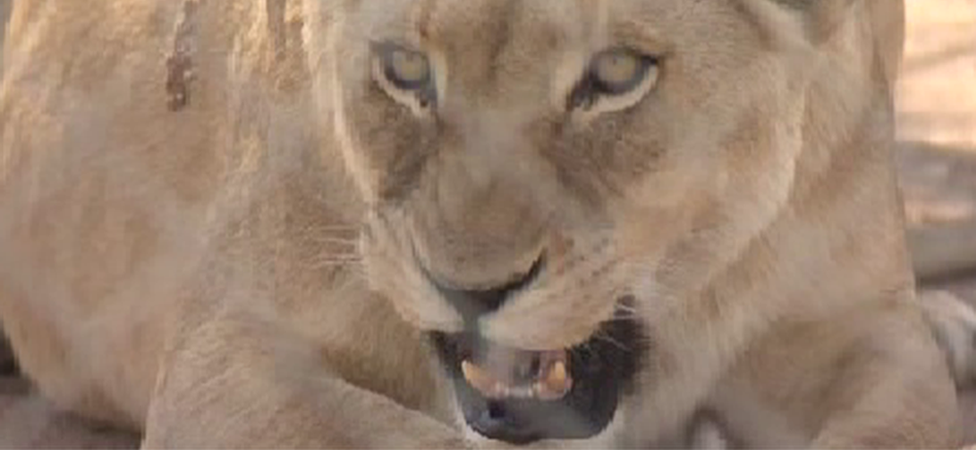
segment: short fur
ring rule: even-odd
[[[733,440],[746,446],[941,447],[953,445],[956,407],[950,372],[916,301],[891,156],[893,137],[891,94],[903,41],[902,1],[632,0],[185,0],[16,0],[4,50],[5,63],[0,105],[0,316],[23,368],[45,394],[67,409],[145,432],[146,447],[463,447],[483,444],[461,430],[449,387],[430,355],[423,333],[463,328],[459,313],[437,294],[423,270],[453,287],[477,289],[505,283],[546,253],[553,269],[479,324],[487,338],[523,349],[555,349],[581,343],[613,315],[623,294],[635,298],[631,317],[648,329],[648,353],[635,394],[623,399],[615,421],[600,438],[605,445],[682,445],[686,427],[705,410]],[[592,53],[614,44],[632,45],[661,56],[661,77],[646,96],[630,108],[578,116],[566,111],[565,99]],[[372,79],[369,41],[392,40],[428,51],[443,83],[436,112],[406,106]],[[954,306],[933,307],[956,333],[973,333],[973,321],[952,321]],[[955,368],[973,354],[953,337]]]

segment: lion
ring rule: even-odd
[[[918,302],[891,153],[894,138],[891,94],[903,40],[903,2],[890,0],[335,0],[100,0],[96,1],[16,0],[8,30],[0,105],[0,317],[22,369],[48,398],[76,414],[143,433],[143,448],[400,448],[708,446],[720,442],[746,447],[943,447],[957,445],[956,386],[972,358],[973,312],[954,301]]]

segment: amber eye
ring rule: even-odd
[[[656,77],[658,61],[655,57],[646,55],[627,49],[610,49],[597,54],[591,61],[584,76],[569,97],[569,108],[587,108],[595,104],[599,98],[621,96],[628,94],[642,86],[647,86],[646,82],[649,78]]]
[[[629,50],[609,50],[601,53],[595,57],[591,64],[590,73],[596,88],[603,93],[617,95],[625,93],[637,87],[647,75],[649,70],[655,62],[653,58],[638,54]]]
[[[431,80],[431,67],[428,59],[424,54],[398,47],[389,46],[380,50],[381,62],[384,76],[398,89],[410,91],[420,90],[429,87]]]

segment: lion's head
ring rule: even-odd
[[[594,435],[612,418],[621,389],[630,389],[642,350],[682,307],[680,294],[702,286],[780,212],[789,197],[801,148],[809,73],[817,70],[816,52],[809,52],[810,15],[827,13],[802,1],[744,0],[370,0],[348,0],[326,8],[332,24],[324,40],[329,48],[318,79],[345,164],[369,209],[363,235],[363,258],[372,287],[387,296],[406,320],[431,334],[456,381],[467,422],[481,434],[514,442]]]

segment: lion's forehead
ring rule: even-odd
[[[765,51],[760,22],[749,19],[750,10],[735,6],[745,3],[768,4],[769,0],[363,0],[342,3],[359,7],[345,10],[339,70],[345,101],[346,126],[368,157],[386,197],[399,198],[421,185],[424,178],[443,179],[444,163],[428,164],[450,155],[467,158],[461,164],[480,174],[502,173],[510,185],[514,165],[552,170],[559,186],[598,204],[598,186],[636,183],[650,173],[687,172],[691,164],[674,164],[682,154],[681,161],[707,159],[715,153],[703,150],[733,141],[722,137],[743,123],[738,118],[755,102],[763,103],[783,74],[777,69],[780,53]],[[653,100],[604,116],[587,124],[577,125],[565,105],[598,52],[621,45],[661,60],[652,86]],[[436,121],[417,120],[416,115],[378,89],[364,89],[370,51],[366,43],[387,41],[426,52],[435,73],[437,94]]]
[[[495,102],[525,104],[528,99],[541,106],[547,96],[561,95],[594,54],[611,47],[630,47],[647,54],[659,55],[670,53],[677,47],[698,61],[687,61],[682,65],[694,73],[699,66],[730,68],[737,64],[721,62],[751,47],[742,38],[751,34],[753,27],[732,3],[763,0],[655,0],[390,0],[361,1],[360,8],[351,14],[347,37],[354,43],[392,41],[436,54],[440,73],[450,80],[444,87],[478,104],[491,104]]]
[[[512,48],[518,49],[518,53],[536,56],[542,53],[530,50],[557,50],[592,46],[619,40],[648,40],[656,38],[689,37],[699,40],[730,31],[732,23],[747,25],[735,4],[762,0],[558,0],[373,0],[362,2],[354,14],[357,30],[368,34],[370,38],[392,38],[408,41],[422,41],[447,49],[453,49],[469,54],[482,52],[498,54]]]

